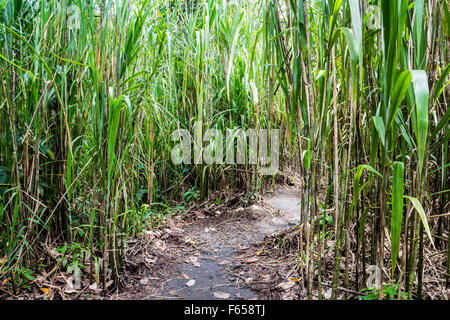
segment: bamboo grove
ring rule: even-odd
[[[81,264],[88,258],[103,289],[110,280],[119,285],[126,240],[149,226],[148,219],[157,214],[177,214],[182,208],[168,206],[171,200],[179,201],[187,189],[196,186],[202,198],[225,186],[257,191],[274,180],[260,176],[257,165],[205,165],[180,166],[171,163],[171,132],[181,128],[192,130],[196,120],[205,128],[281,128],[283,141],[282,168],[294,168],[301,177],[301,216],[299,253],[303,287],[309,298],[323,298],[323,278],[332,272],[332,298],[337,298],[338,286],[358,291],[366,287],[368,265],[380,267],[382,283],[397,283],[398,297],[422,298],[425,252],[446,253],[443,275],[449,286],[450,260],[449,172],[449,129],[450,13],[446,0],[264,0],[242,1],[212,0],[97,0],[39,1],[0,0],[0,269],[9,277],[12,290],[18,290],[53,262],[51,252],[55,247],[71,254],[70,263]],[[333,262],[328,264],[323,253],[330,239],[334,248]],[[74,5],[81,12],[75,29],[70,27]],[[329,215],[334,222],[327,230],[320,222]],[[383,299],[383,286],[377,296]],[[352,264],[357,272],[349,272]]]

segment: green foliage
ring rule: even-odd
[[[256,165],[172,164],[170,134],[178,128],[200,133],[207,128],[216,128],[225,133],[227,128],[280,128],[282,133],[282,166],[296,169],[301,177],[301,225],[316,224],[309,235],[311,246],[301,257],[311,276],[317,263],[314,238],[324,240],[334,223],[335,263],[333,290],[335,296],[340,275],[340,255],[344,241],[346,254],[351,250],[362,260],[389,262],[379,258],[381,241],[390,236],[392,280],[410,271],[408,291],[411,295],[420,249],[421,230],[432,240],[431,230],[441,229],[443,219],[429,221],[432,203],[444,208],[447,203],[449,122],[448,99],[448,39],[450,24],[447,1],[438,0],[436,7],[424,0],[356,1],[292,1],[267,0],[247,1],[204,0],[44,1],[4,0],[0,2],[0,190],[0,258],[6,257],[5,272],[16,270],[18,283],[33,273],[19,270],[36,270],[43,243],[57,243],[69,265],[81,255],[92,254],[102,264],[98,273],[105,277],[110,272],[118,284],[127,239],[147,228],[161,227],[168,216],[186,213],[187,206],[226,186],[247,189],[246,205],[258,200],[257,190],[276,179],[262,179]],[[370,28],[367,20],[374,15],[368,5],[376,5],[380,10],[380,28]],[[326,201],[319,209],[319,192],[322,182],[332,186]],[[399,258],[403,243],[412,248],[405,265]],[[413,210],[411,219],[406,220],[405,197]],[[313,277],[304,276],[311,295]],[[79,16],[71,16],[72,5],[81,10]],[[70,25],[71,17],[79,21],[79,29]],[[217,197],[216,204],[230,201]],[[406,237],[414,229],[417,237]]]
[[[397,284],[385,284],[387,285],[383,285],[382,294],[383,292],[383,299],[386,300],[409,300],[409,297],[407,293],[403,292],[399,294],[399,285]],[[361,300],[378,300],[378,289],[371,288],[367,288],[362,290],[366,292],[366,295],[362,296],[358,296],[357,298]]]
[[[196,186],[194,186],[184,193],[182,197],[184,202],[188,203],[193,200],[197,200],[199,196],[199,191]]]

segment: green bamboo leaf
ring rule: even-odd
[[[382,145],[385,146],[385,140],[386,132],[383,119],[379,116],[373,116],[372,119],[375,127],[378,133],[378,135],[380,138]]]
[[[434,139],[436,136],[440,131],[442,129],[447,125],[450,119],[450,108],[449,108],[436,126],[431,135],[431,139]]]
[[[231,72],[234,60],[234,57],[238,40],[239,39],[240,31],[241,28],[244,20],[241,20],[234,31],[234,35],[233,37],[231,51],[229,57],[227,73],[226,77],[227,95],[229,101],[230,99],[230,84]]]
[[[446,86],[447,86],[450,84],[450,80],[445,83],[447,77],[450,72],[450,62],[445,69],[442,72],[440,79],[436,83],[435,88],[435,92],[434,99],[438,99],[439,97],[442,93]]]
[[[450,10],[449,10],[447,1],[443,1],[444,6],[443,13],[443,26],[442,24],[444,34],[446,34],[448,38],[449,35],[450,37]]]
[[[419,175],[423,174],[422,173],[423,165],[424,161],[426,144],[428,128],[428,108],[429,92],[427,74],[422,70],[411,70],[412,79],[415,98],[416,103],[415,108],[416,115],[415,132],[417,140],[418,155],[419,171]]]
[[[404,98],[412,79],[411,72],[408,70],[406,70],[401,73],[397,79],[396,84],[393,91],[392,100],[393,104],[391,106],[389,114],[388,122],[386,127],[386,131],[388,131],[393,121],[395,115],[401,103]]]
[[[399,250],[401,234],[402,227],[403,207],[404,180],[404,162],[394,162],[394,176],[393,180],[392,201],[391,231],[391,252],[392,274],[393,276],[395,271]]]
[[[402,113],[396,113],[395,117],[394,115],[394,120],[403,138],[411,150],[415,148],[415,144],[414,140],[409,131],[409,127],[404,120],[403,117]]]
[[[362,28],[361,17],[360,13],[359,0],[349,0],[351,16],[353,31],[354,29],[355,38],[358,54],[358,55],[362,54]]]
[[[362,185],[361,184],[360,180],[364,169],[365,169],[381,177],[381,175],[379,172],[369,165],[359,165],[358,167],[351,170],[351,171],[356,170],[356,172],[354,178],[354,190],[353,194],[352,203],[349,209],[347,218],[349,219],[351,216],[357,203],[357,200],[359,196],[362,191],[368,184],[368,182],[367,182]]]
[[[425,51],[424,41],[422,39],[425,33],[424,30],[424,0],[415,0],[415,14],[413,31],[414,33],[414,55],[415,57],[414,62],[416,68],[421,68]]]
[[[404,197],[409,199],[413,205],[416,210],[419,214],[423,224],[426,232],[434,248],[434,243],[432,238],[429,226],[427,220],[425,212],[421,204],[418,199],[413,197],[407,196],[405,195]]]
[[[1,54],[0,53],[0,58],[1,58],[10,64],[14,66],[20,70],[28,74],[34,78],[40,80],[39,78],[34,75],[31,71],[27,70],[26,70],[20,66],[9,60]]]
[[[369,165],[360,165],[360,166],[373,173],[379,176],[380,177],[382,177],[381,173],[379,172],[371,166]]]
[[[304,150],[302,156],[305,168],[305,171],[308,172],[310,167],[311,161],[311,146],[310,142],[308,142],[308,146],[307,150]]]
[[[345,38],[346,38],[350,53],[350,58],[353,62],[357,62],[360,55],[359,48],[355,34],[353,30],[349,28],[344,27],[340,29],[344,34]]]
[[[329,33],[329,37],[330,47],[332,47],[336,40],[337,36],[340,33],[334,31],[336,26],[336,22],[338,18],[339,13],[342,2],[342,0],[336,0],[334,3],[332,14],[330,17],[330,21],[329,28],[330,28]]]

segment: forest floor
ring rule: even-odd
[[[85,265],[81,290],[73,290],[68,285],[69,274],[58,269],[59,263],[47,275],[37,277],[31,292],[15,295],[0,286],[0,299],[2,294],[15,299],[112,299],[127,300],[184,299],[207,300],[211,299],[248,300],[270,299],[295,300],[308,299],[304,282],[301,262],[298,255],[301,241],[299,223],[300,203],[298,187],[293,183],[276,185],[276,191],[267,190],[258,194],[246,194],[232,190],[224,190],[212,194],[204,201],[193,204],[181,214],[167,216],[158,222],[159,227],[152,227],[127,241],[124,269],[120,288],[114,289],[107,284],[108,292],[105,296],[89,278],[89,266]],[[445,281],[442,276],[445,265],[445,252],[434,253],[426,246],[424,266],[424,299],[449,299],[450,289],[445,288]],[[334,239],[328,235],[334,224],[325,220],[325,237],[322,242],[322,299],[331,299],[331,284],[334,267]],[[349,285],[339,281],[337,299],[355,299],[368,293],[347,289],[361,287],[352,280],[356,278],[356,265],[353,253],[348,259]],[[311,288],[312,300],[320,297],[316,280]],[[341,276],[345,271],[345,258],[340,261]],[[385,247],[387,261],[390,255],[388,242]],[[319,199],[323,202],[324,190],[320,190]],[[315,250],[312,254],[316,257],[320,253]],[[387,280],[390,275],[384,271]],[[313,279],[317,279],[316,271]]]
[[[295,278],[289,279],[293,272],[291,263],[287,263],[287,258],[272,254],[273,244],[282,239],[282,234],[295,228],[299,223],[299,201],[298,192],[292,187],[286,187],[264,194],[256,203],[243,206],[241,200],[230,201],[228,205],[220,206],[215,204],[196,210],[183,219],[175,218],[166,222],[166,228],[159,231],[146,232],[141,238],[128,245],[127,264],[124,284],[125,290],[114,297],[118,299],[195,299],[199,300],[214,299],[282,299],[297,298],[296,292],[300,282]]]
[[[234,193],[228,202],[219,204],[215,201],[217,194],[190,210],[187,215],[174,216],[166,220],[163,227],[156,231],[147,231],[138,238],[130,240],[127,245],[126,266],[121,290],[107,297],[109,299],[185,299],[206,300],[213,299],[246,300],[273,299],[280,300],[307,299],[298,253],[300,248],[299,238],[299,193],[296,187],[285,185],[276,185],[276,191],[261,192],[256,200],[249,201],[247,195]],[[442,258],[444,254],[434,255],[426,248],[426,259],[424,271],[424,299],[448,299],[450,290],[445,288],[444,281],[439,275],[444,266]],[[328,237],[323,241],[322,254],[323,267],[322,282],[322,299],[331,299],[331,284],[333,276],[334,252],[334,240]],[[350,290],[343,282],[339,281],[337,299],[356,299],[369,293]],[[355,266],[353,254],[349,259],[348,273],[351,280],[355,278]],[[312,288],[312,298],[317,299],[319,295],[316,282]],[[345,273],[345,259],[341,259],[341,274]],[[386,259],[390,255],[386,245]],[[357,287],[350,279],[350,287]],[[328,223],[326,229],[333,228]],[[390,276],[385,272],[386,279]]]

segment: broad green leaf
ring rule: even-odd
[[[447,77],[450,72],[450,62],[445,69],[442,72],[440,79],[436,82],[435,89],[434,99],[438,99],[439,97],[442,93],[446,86],[447,86],[450,84],[450,80],[445,83]]]
[[[338,32],[334,32],[335,26],[336,26],[336,22],[338,18],[339,12],[342,2],[342,0],[336,0],[334,3],[333,11],[331,16],[330,17],[330,22],[329,26],[330,30],[329,31],[329,39],[330,47],[332,47],[335,41]]]
[[[375,169],[371,166],[369,165],[360,165],[360,166],[373,173],[381,177],[383,176]]]
[[[414,33],[414,58],[415,68],[421,68],[423,61],[422,61],[425,51],[424,42],[422,39],[424,36],[424,0],[415,0],[415,14],[413,31]]]
[[[426,144],[428,128],[428,108],[429,92],[427,74],[422,70],[411,70],[412,79],[416,105],[415,104],[416,120],[416,126],[415,131],[417,142],[418,153],[419,171],[419,175],[423,174],[422,173],[423,165],[424,161]]]
[[[403,206],[404,180],[404,162],[394,162],[394,172],[392,192],[392,205],[391,228],[391,252],[392,274],[393,276],[395,271],[399,250],[400,241],[402,228]]]
[[[425,212],[421,204],[418,199],[413,197],[407,196],[405,195],[404,197],[409,199],[412,203],[414,207],[419,214],[421,219],[424,226],[424,228],[434,248],[434,243],[432,238],[429,226],[427,220]]]
[[[365,169],[371,172],[380,176],[381,178],[381,174],[379,172],[369,165],[359,165],[358,167],[352,170],[352,171],[356,169],[356,172],[354,178],[354,190],[353,194],[352,203],[349,209],[348,214],[348,218],[350,218],[357,203],[357,200],[359,196],[362,191],[368,184],[368,182],[367,182],[362,185],[359,184],[361,184],[360,180],[364,169]]]
[[[234,64],[234,57],[238,40],[240,34],[240,30],[244,21],[245,20],[241,20],[234,31],[234,34],[232,42],[231,51],[229,57],[227,73],[226,78],[227,92],[227,96],[230,101],[230,81],[232,68]]]
[[[386,132],[383,119],[379,116],[374,116],[372,117],[374,125],[378,133],[378,135],[380,138],[382,145],[385,146],[385,140]]]
[[[351,14],[352,24],[355,36],[356,43],[358,55],[362,54],[362,26],[360,12],[359,4],[359,0],[349,0]]]
[[[349,28],[343,27],[341,29],[347,41],[350,53],[350,58],[353,62],[357,62],[359,57],[359,48],[354,31],[353,30]]]
[[[390,130],[389,129],[392,123],[395,115],[401,103],[404,98],[409,86],[412,79],[411,72],[408,70],[406,70],[401,73],[397,79],[394,89],[392,97],[392,104],[390,108],[388,123],[387,122],[386,130]]]
[[[448,123],[450,119],[450,108],[448,108],[444,115],[436,126],[436,127],[431,135],[431,139],[434,139],[441,129],[443,129]]]

